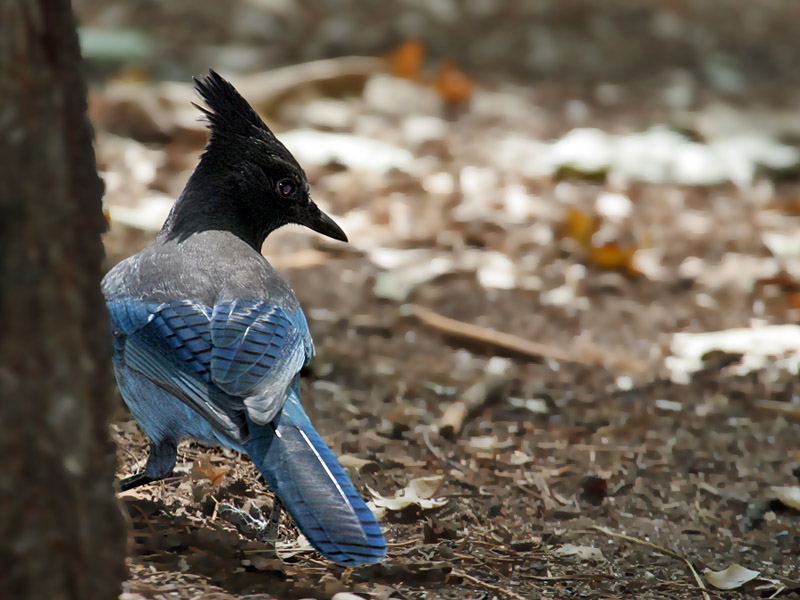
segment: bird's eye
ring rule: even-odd
[[[282,196],[287,197],[291,196],[294,192],[296,188],[295,183],[290,179],[283,179],[278,182],[277,187],[278,191]]]

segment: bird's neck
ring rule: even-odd
[[[206,171],[199,165],[190,178],[181,194],[173,206],[159,236],[165,240],[182,240],[195,233],[206,231],[227,231],[235,235],[259,252],[267,235],[274,229],[264,215],[253,214],[253,210],[248,210],[249,204],[246,198],[237,197],[239,191],[222,177]]]

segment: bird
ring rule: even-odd
[[[307,177],[300,165],[233,85],[211,69],[207,75],[194,78],[195,89],[205,106],[194,104],[204,115],[210,135],[199,161],[152,244],[117,264],[103,277],[102,286],[112,330],[114,373],[124,401],[151,443],[145,469],[118,482],[122,492],[169,476],[176,465],[178,443],[189,438],[208,445],[222,445],[248,455],[284,509],[316,550],[335,563],[350,566],[380,562],[387,553],[382,529],[337,459],[314,428],[300,401],[300,371],[314,355],[314,346],[302,308],[292,289],[260,252],[268,234],[287,224],[298,224],[345,243],[347,235],[311,198]]]

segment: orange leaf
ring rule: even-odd
[[[788,292],[786,295],[787,304],[788,308],[793,309],[800,309],[800,293],[794,292]]]
[[[409,79],[418,79],[422,70],[425,54],[425,47],[419,40],[411,39],[406,41],[393,51],[388,58],[391,66],[392,74],[398,77]]]
[[[562,225],[560,235],[563,238],[570,238],[580,243],[580,245],[586,248],[591,247],[591,236],[599,229],[600,221],[596,216],[590,215],[576,208],[567,208],[567,218]]]
[[[767,208],[780,211],[785,214],[796,216],[800,216],[800,197],[792,194],[791,196],[779,197],[768,203]]]
[[[775,275],[771,277],[759,279],[755,283],[760,286],[775,285],[780,287],[783,291],[791,293],[796,293],[800,292],[800,283],[785,270],[782,270]]]
[[[220,485],[223,481],[225,476],[229,470],[228,468],[220,467],[215,467],[207,456],[204,457],[194,462],[191,472],[192,479],[206,479],[214,486]]]
[[[454,105],[466,103],[470,100],[473,90],[473,81],[464,73],[459,68],[457,64],[453,61],[448,60],[443,63],[438,73],[434,84],[437,91],[446,104]]]
[[[624,246],[616,242],[610,242],[600,247],[592,247],[589,251],[589,258],[593,264],[604,269],[615,270],[625,272],[631,274],[640,274],[633,263],[633,258],[637,248],[630,246]]]

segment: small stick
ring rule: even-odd
[[[611,537],[620,538],[633,543],[651,548],[671,557],[684,562],[691,572],[699,588],[702,592],[704,600],[710,600],[710,596],[702,580],[692,564],[686,556],[673,551],[648,541],[623,534],[614,532],[606,528],[599,526],[594,526],[591,528]]]
[[[417,305],[405,305],[400,309],[404,315],[413,317],[423,324],[450,336],[469,342],[486,344],[509,353],[517,357],[539,360],[543,358],[549,358],[560,361],[573,362],[584,362],[577,359],[555,347],[530,341],[520,337],[449,318]]]
[[[451,437],[460,432],[468,412],[468,408],[465,402],[461,400],[457,400],[448,405],[439,421],[439,431],[445,437]]]
[[[419,305],[409,304],[401,307],[401,315],[415,318],[421,323],[468,345],[482,345],[492,347],[498,354],[533,361],[549,359],[580,364],[587,366],[608,364],[632,372],[644,372],[647,368],[640,360],[631,356],[622,356],[616,357],[597,349],[590,349],[583,353],[585,358],[564,351],[554,346],[531,341],[514,335],[479,326],[443,316]]]
[[[455,576],[463,578],[472,583],[505,595],[516,600],[527,600],[522,596],[510,590],[508,590],[499,586],[482,581],[463,572],[459,571],[454,571],[451,573]]]
[[[483,408],[497,399],[498,392],[506,380],[503,373],[492,373],[484,380],[476,383],[470,387],[462,394],[461,399],[454,401],[448,405],[439,421],[439,430],[442,436],[449,438],[460,433],[465,421],[469,418],[478,414]]]
[[[555,442],[540,442],[535,445],[539,448],[544,449],[566,450],[567,449],[579,451],[600,452],[637,453],[647,450],[646,445],[634,446],[622,446],[586,444],[576,443],[578,444],[569,443],[566,441],[557,441]]]
[[[593,581],[603,579],[614,579],[613,575],[602,573],[596,573],[598,574],[578,575],[552,576],[540,576],[525,574],[521,574],[524,578],[536,581],[549,582],[572,581]]]
[[[764,400],[759,400],[754,403],[754,407],[759,410],[782,414],[788,416],[800,418],[800,405],[782,401]]]

